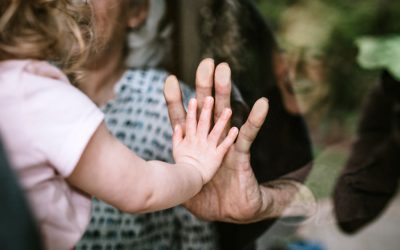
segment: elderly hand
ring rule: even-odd
[[[236,143],[230,148],[221,166],[214,177],[207,185],[203,187],[202,191],[184,204],[195,216],[208,220],[215,220],[239,223],[245,223],[262,219],[261,214],[265,215],[270,205],[272,197],[266,192],[266,188],[258,184],[251,167],[250,160],[250,147],[263,123],[266,117],[268,110],[268,101],[264,98],[260,98],[254,105],[246,122],[240,129]],[[231,72],[229,67],[226,63],[219,64],[215,69],[213,60],[209,59],[204,59],[199,66],[196,75],[196,97],[198,101],[200,109],[203,105],[206,97],[212,95],[212,89],[215,82],[215,99],[214,120],[216,120],[225,108],[230,108],[231,80]],[[168,107],[171,122],[173,127],[178,124],[184,125],[186,118],[186,113],[183,106],[181,93],[178,81],[174,77],[169,77],[166,82],[164,92]]]

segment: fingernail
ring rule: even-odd
[[[226,63],[222,63],[218,65],[216,71],[216,77],[215,75],[216,80],[220,83],[229,83],[230,81],[231,75],[231,71],[229,65]]]
[[[189,102],[189,105],[194,106],[196,103],[196,99],[195,98],[191,98]]]
[[[213,69],[214,61],[211,59],[206,59],[202,61],[199,67],[199,76],[200,80],[205,81],[206,81],[209,79]]]
[[[233,131],[233,133],[237,134],[239,131],[240,130],[236,127],[232,127]]]
[[[231,109],[227,108],[224,110],[224,114],[225,118],[229,117],[231,114],[232,113]]]

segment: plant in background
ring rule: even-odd
[[[363,37],[356,40],[356,43],[359,49],[359,54],[357,58],[357,61],[360,66],[365,69],[373,69],[386,70],[396,79],[400,81],[400,35],[396,36],[382,37]]]

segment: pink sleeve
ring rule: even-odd
[[[72,173],[89,141],[92,136],[100,124],[103,120],[103,114],[93,102],[84,94],[69,83],[64,81],[47,78],[25,72],[22,76],[21,82],[23,82],[24,92],[23,111],[27,122],[26,129],[34,147],[41,152],[63,177],[67,177]]]

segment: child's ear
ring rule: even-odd
[[[148,1],[145,1],[145,3],[138,5],[140,6],[131,7],[131,10],[130,8],[128,17],[127,21],[127,24],[128,28],[133,29],[139,28],[146,20],[148,15],[149,8],[149,4]]]

